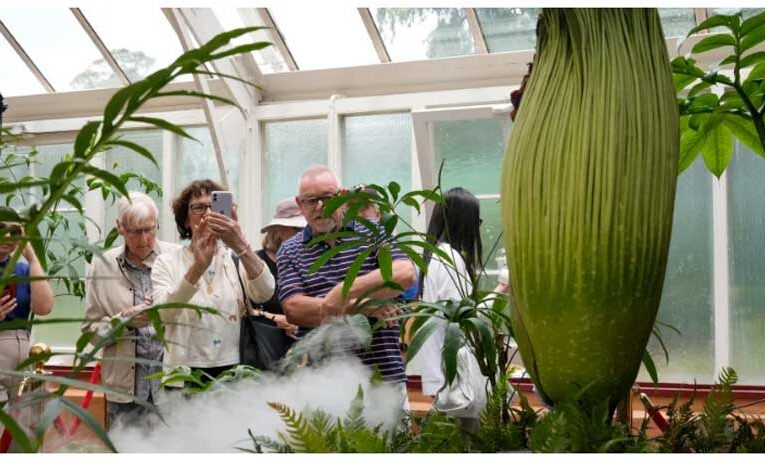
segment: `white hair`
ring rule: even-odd
[[[298,181],[298,190],[300,190],[300,187],[304,179],[313,178],[325,174],[330,174],[334,179],[339,189],[341,185],[339,178],[336,173],[329,168],[323,165],[312,165],[305,170],[301,175]]]
[[[139,192],[129,192],[129,201],[127,197],[121,197],[118,202],[118,211],[117,220],[123,225],[138,225],[145,224],[153,218],[155,222],[158,217],[158,210],[154,201],[146,194]]]

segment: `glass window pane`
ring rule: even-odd
[[[5,8],[0,13],[0,18],[50,82],[56,91],[67,91],[119,87],[121,83],[70,11],[64,8],[39,8],[35,9]],[[55,40],[50,34],[42,31],[55,31]]]
[[[142,175],[162,187],[162,176],[163,134],[162,130],[148,130],[146,131],[134,131],[123,134],[121,139],[143,146],[152,153],[159,167],[134,151],[120,146],[105,153],[105,168],[118,176],[128,172]],[[106,202],[105,207],[104,236],[114,227],[118,209],[114,203]],[[136,191],[145,192],[145,190],[137,179],[129,179],[127,186],[128,191]],[[156,191],[150,194],[159,208],[161,207],[161,197]],[[161,220],[162,212],[158,215],[159,225],[163,225]]]
[[[449,8],[371,8],[370,10],[382,37],[392,61],[422,60],[429,58],[436,58],[474,54],[474,45],[463,9]]]
[[[477,8],[476,12],[488,47],[489,52],[503,52],[535,49],[536,41],[536,27],[538,16],[541,12],[541,8]]]
[[[128,8],[111,6],[107,7],[88,7],[80,9],[132,83],[137,81],[174,61],[183,51],[178,38],[165,16],[159,8]],[[136,24],[140,24],[141,33],[136,33]],[[191,76],[184,76],[185,80],[190,80]]]
[[[47,250],[55,255],[59,264],[51,264],[50,258],[48,262],[51,269],[48,275],[71,278],[73,270],[81,278],[85,273],[85,260],[77,251],[73,251],[74,246],[72,241],[85,242],[85,218],[77,213],[64,213],[60,215],[51,239],[47,243]],[[43,342],[52,347],[73,347],[80,334],[80,322],[68,322],[59,324],[41,325],[34,325],[32,332],[34,337],[33,342]],[[77,319],[82,318],[84,314],[84,301],[78,296],[71,294],[64,283],[60,280],[50,281],[54,296],[54,306],[50,315],[38,319],[72,318]],[[46,220],[41,227],[41,231],[46,235],[51,223]],[[79,280],[84,284],[84,277]]]
[[[265,74],[279,72],[286,72],[290,70],[280,54],[274,46],[270,46],[254,52],[254,57],[261,72]],[[252,9],[239,9],[231,8],[217,7],[212,9],[225,30],[232,30],[237,28],[255,26],[264,26],[259,22],[254,23],[250,22],[245,24],[240,13]],[[243,45],[255,42],[265,41],[271,42],[267,34],[264,30],[260,30],[253,33],[236,38],[231,42],[235,45]],[[258,18],[256,14],[250,14],[249,17]]]
[[[665,37],[685,37],[690,30],[696,25],[694,9],[668,8],[661,8],[659,11],[663,31]]]
[[[480,286],[484,289],[489,290],[497,286],[497,277],[499,268],[496,259],[499,256],[500,250],[504,248],[504,243],[502,239],[503,225],[501,215],[501,210],[499,199],[480,199],[480,216],[483,221],[481,225],[481,237],[483,249],[481,260],[485,266],[486,274],[482,277]]]
[[[762,357],[765,350],[765,284],[763,284],[763,274],[765,270],[765,190],[762,186],[762,179],[765,174],[765,162],[745,147],[737,143],[736,150],[726,173],[729,179],[728,199],[730,278],[730,314],[731,366],[737,371],[741,384],[765,384],[765,362]]]
[[[4,37],[0,39],[0,63],[2,63],[2,72],[0,72],[0,86],[4,97],[27,95],[46,93],[45,89],[11,46]],[[13,107],[9,107],[9,113],[13,113]],[[4,15],[0,10],[0,20]]]
[[[457,186],[461,186],[476,194],[499,194],[499,180],[505,152],[505,142],[499,121],[495,119],[487,120],[474,120],[439,122],[433,123],[433,140],[435,156],[435,166],[437,170],[443,160],[442,186],[444,190]]]
[[[318,2],[314,4],[304,2],[299,9],[292,6],[282,6],[269,8],[269,12],[282,35],[299,69],[306,70],[375,64],[380,62],[370,38],[356,9],[343,5],[336,5],[326,2]]]
[[[301,173],[310,165],[327,165],[327,135],[328,125],[326,119],[303,120],[269,122],[264,124],[265,137],[264,141],[265,151],[263,178],[263,184],[264,192],[262,197],[264,214],[262,217],[266,223],[272,217],[278,201],[288,197],[294,197],[297,193],[297,186]]]
[[[184,127],[186,131],[198,141],[185,138],[179,138],[179,146],[176,156],[176,171],[175,188],[178,193],[192,181],[199,179],[211,179],[220,183],[221,178],[210,133],[208,127]],[[239,201],[238,195],[239,187],[239,144],[226,146],[223,139],[223,155],[230,190],[233,194],[235,202]]]
[[[348,187],[362,183],[366,184],[373,183],[386,187],[390,181],[396,181],[406,193],[411,190],[411,115],[407,113],[392,114],[349,116],[344,118],[343,157],[343,185]]]
[[[699,161],[680,175],[678,179],[672,237],[667,271],[660,309],[658,313],[657,320],[673,326],[681,332],[682,336],[666,327],[659,326],[662,337],[669,351],[669,365],[665,360],[663,351],[654,337],[649,342],[649,350],[656,364],[659,378],[663,382],[680,382],[693,383],[694,379],[701,383],[713,383],[714,377],[713,268],[712,178],[703,163]],[[638,380],[651,381],[642,366]]]

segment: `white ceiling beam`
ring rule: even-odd
[[[387,63],[392,62],[384,42],[369,9],[370,8],[358,8],[359,14],[376,51],[379,59],[381,63]]]
[[[276,24],[267,8],[256,8],[255,11],[258,16],[258,24],[262,24],[268,27],[267,32],[271,41],[279,53],[285,61],[289,70],[292,72],[300,70],[299,68],[277,24]]]
[[[202,45],[224,31],[223,27],[211,9],[207,8],[173,8],[178,13],[198,44]],[[251,53],[245,53],[213,61],[211,65],[217,72],[232,75],[251,82],[262,88],[266,83]],[[224,79],[235,101],[246,113],[258,104],[261,98],[257,88],[232,79]]]
[[[13,123],[31,121],[65,119],[77,117],[100,116],[109,100],[120,88],[104,89],[88,90],[14,97],[7,97],[6,102],[9,107],[4,116],[4,122]],[[183,96],[170,96],[150,100],[142,108],[141,113],[180,111],[193,109],[202,110],[200,98]],[[227,98],[232,97],[226,86],[219,78],[211,82],[211,90],[213,94]],[[186,90],[195,91],[196,87],[193,82],[178,82],[167,85],[167,91]]]
[[[79,8],[69,8],[81,26],[97,48],[104,59],[116,75],[123,85],[129,85],[131,82],[127,75],[121,67],[90,23]]]
[[[47,92],[52,93],[56,92],[54,88],[41,71],[8,29],[0,19],[0,32],[6,39],[11,46]]]
[[[202,106],[210,135],[217,164],[219,171],[220,182],[224,189],[229,189],[228,175],[227,170],[223,156],[222,136],[222,130],[215,115],[213,102],[209,99],[203,99]],[[173,28],[176,32],[185,53],[194,48],[190,32],[186,26],[182,23],[182,14],[179,9],[171,9],[165,13]],[[194,74],[193,77],[197,91],[204,94],[210,94],[210,89],[207,78],[203,78],[198,74]]]
[[[466,8],[464,9],[466,16],[468,25],[475,47],[475,52],[479,54],[485,54],[489,53],[488,47],[485,39],[481,25],[476,12],[475,8]]]

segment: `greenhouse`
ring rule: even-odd
[[[131,7],[104,3],[78,7],[0,6],[0,452],[354,452],[369,453],[492,452],[765,452],[765,188],[765,69],[765,8],[370,8],[321,2],[259,8]]]

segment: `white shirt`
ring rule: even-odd
[[[446,300],[460,300],[467,296],[472,290],[472,284],[463,257],[453,248],[445,242],[438,245],[454,262],[454,267],[442,260],[438,255],[434,254],[429,262],[427,274],[424,275],[422,301],[429,303]],[[445,382],[445,378],[441,365],[442,350],[444,343],[446,321],[442,321],[440,325],[433,331],[412,360],[407,363],[407,374],[419,374],[422,379],[422,387],[424,395],[436,395]]]
[[[245,307],[244,298],[232,257],[232,251],[221,243],[208,269],[194,286],[185,279],[185,275],[193,263],[193,256],[188,246],[160,255],[154,263],[152,278],[155,304],[174,303],[186,303],[218,309],[220,315],[204,313],[200,316],[192,309],[162,309],[160,314],[166,326],[167,349],[163,361],[166,367],[184,366],[206,368],[239,364],[239,349],[240,319]],[[239,266],[242,280],[248,296],[255,302],[264,302],[271,298],[275,284],[272,274],[264,264],[260,275],[250,281],[240,260]]]

